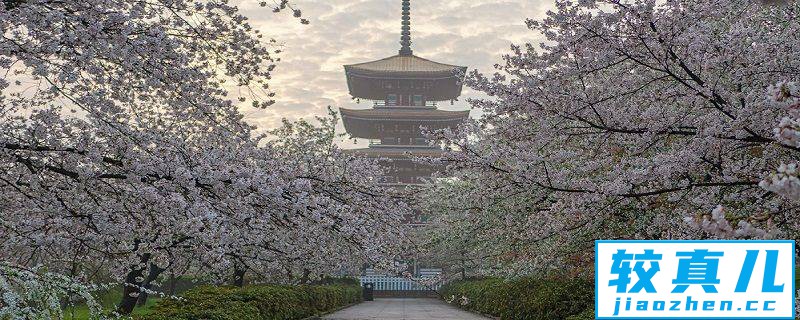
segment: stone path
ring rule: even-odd
[[[430,319],[443,320],[486,320],[487,318],[462,310],[447,304],[440,300],[428,298],[386,298],[373,301],[368,301],[323,317],[323,319],[334,320],[370,320],[374,319],[397,320],[426,320]]]

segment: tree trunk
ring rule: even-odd
[[[247,271],[247,269],[243,266],[238,263],[234,265],[234,271],[232,280],[232,284],[237,287],[243,287],[244,285],[245,276]]]
[[[170,296],[174,296],[175,294],[177,279],[175,275],[174,270],[171,274],[170,272],[169,287],[168,295]]]
[[[117,307],[117,312],[123,315],[130,315],[132,312],[138,300],[138,295],[140,290],[139,287],[143,283],[136,281],[136,279],[142,277],[144,271],[142,268],[138,268],[131,271],[126,275],[122,298]]]
[[[154,264],[150,264],[149,269],[148,275],[145,280],[141,286],[148,290],[152,289],[152,282],[156,280],[158,277],[165,269],[160,268]],[[147,302],[149,295],[147,291],[142,291],[139,296],[138,303],[139,306],[144,306]]]
[[[311,271],[307,269],[303,269],[303,274],[300,280],[300,284],[306,284],[310,281],[310,277]]]
[[[139,297],[140,289],[144,281],[137,281],[137,279],[142,279],[145,271],[146,267],[142,267],[136,266],[126,275],[125,282],[123,286],[122,295],[121,299],[117,307],[117,312],[122,315],[130,315],[135,307]],[[150,254],[143,254],[141,257],[141,265],[147,265],[150,258]]]
[[[461,273],[461,279],[464,280],[466,279],[466,271],[465,258],[465,254],[463,251],[461,254]]]

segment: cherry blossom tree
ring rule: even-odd
[[[269,197],[258,200],[250,212],[242,209],[229,213],[229,220],[217,243],[227,242],[225,253],[240,271],[250,271],[259,276],[282,275],[284,280],[277,278],[270,281],[309,281],[313,277],[347,268],[359,267],[361,263],[368,262],[383,265],[392,263],[391,259],[401,248],[403,235],[400,218],[410,211],[399,194],[392,194],[377,185],[374,178],[383,170],[375,161],[344,152],[335,145],[335,126],[339,118],[333,114],[329,117],[316,119],[322,126],[316,126],[304,121],[293,123],[288,122],[272,132],[258,164],[259,170],[271,171],[270,179],[280,180],[257,183],[258,188],[269,186],[277,189],[268,193]],[[265,209],[271,219],[265,221]],[[252,221],[261,221],[264,225],[256,225]],[[241,232],[241,237],[232,235]]]
[[[796,22],[800,6],[795,0],[780,6],[767,6],[743,0],[705,1],[556,1],[556,9],[539,21],[530,20],[527,25],[546,39],[541,44],[514,46],[494,75],[471,74],[467,83],[491,97],[470,102],[484,114],[460,132],[438,132],[435,137],[456,150],[446,158],[459,180],[472,187],[459,192],[470,192],[465,201],[449,204],[441,219],[473,210],[479,212],[463,222],[492,241],[506,243],[496,254],[512,264],[509,269],[522,272],[586,260],[594,238],[618,238],[795,237],[799,224],[794,181],[798,146],[791,142],[794,131],[793,82],[800,76],[800,24]],[[779,95],[774,99],[765,99],[767,89],[777,82]]]
[[[391,261],[396,243],[390,240],[402,231],[397,222],[408,210],[402,200],[374,187],[372,176],[381,172],[376,163],[344,154],[333,145],[333,118],[322,118],[320,126],[288,123],[270,135],[257,135],[231,100],[250,101],[253,107],[264,108],[273,103],[268,83],[279,47],[252,28],[237,8],[226,1],[107,1],[3,0],[0,7],[0,141],[0,261],[23,268],[43,266],[52,272],[92,281],[97,273],[110,272],[125,288],[117,311],[130,314],[138,297],[162,272],[190,273],[240,282],[247,271],[267,280],[271,277],[303,278],[331,271],[353,261]],[[273,11],[289,9],[300,19],[301,13],[283,1],[274,4]]]

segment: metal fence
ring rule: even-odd
[[[367,275],[358,277],[362,286],[366,283],[374,283],[374,290],[379,291],[415,291],[436,290],[440,289],[441,284],[437,284],[430,286],[426,286],[419,283],[417,281],[425,282],[426,278],[410,279],[402,277],[394,277],[382,275]]]

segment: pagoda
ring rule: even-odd
[[[469,111],[445,111],[437,108],[437,103],[444,101],[454,101],[461,93],[463,80],[467,67],[441,63],[415,56],[411,48],[410,0],[402,0],[402,10],[401,47],[397,55],[378,60],[344,66],[349,92],[354,99],[371,101],[373,105],[370,109],[340,109],[346,131],[354,138],[370,139],[369,147],[352,151],[373,158],[378,158],[387,169],[381,181],[386,185],[405,186],[425,183],[437,169],[433,166],[412,161],[413,157],[437,157],[443,152],[438,146],[432,146],[423,134],[423,129],[432,130],[454,128],[469,117]]]

